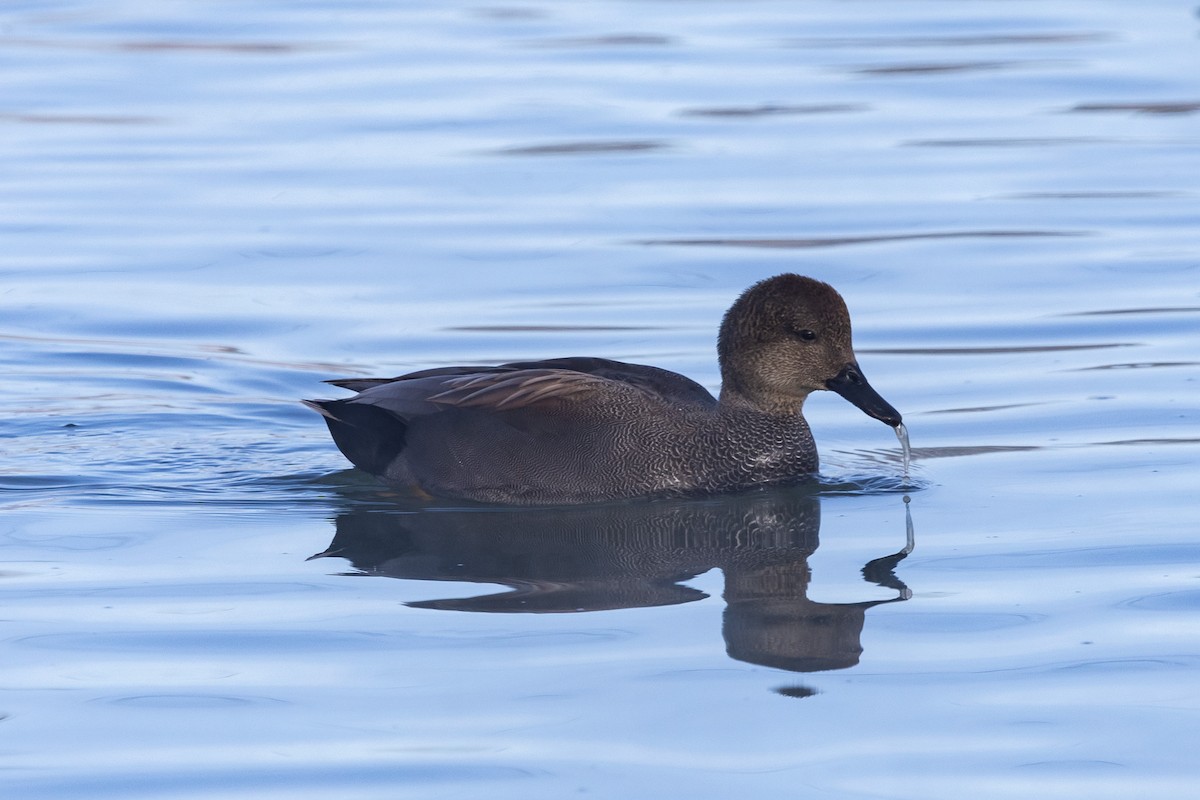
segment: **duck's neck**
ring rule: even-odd
[[[783,419],[799,418],[803,421],[802,413],[803,405],[807,395],[798,397],[791,396],[783,397],[776,395],[769,397],[759,396],[752,392],[724,383],[719,396],[718,404],[721,409],[737,413],[747,412]]]

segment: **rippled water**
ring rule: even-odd
[[[833,2],[345,3],[75,3],[50,0],[1,9],[0,214],[0,504],[0,785],[23,798],[78,797],[890,797],[1186,797],[1200,777],[1191,743],[1200,720],[1200,514],[1200,336],[1200,24],[1194,3]],[[821,485],[734,497],[557,510],[426,508],[404,503],[345,466],[317,417],[296,401],[330,392],[321,379],[585,353],[667,366],[716,389],[715,330],[724,308],[751,282],[788,269],[833,282],[850,303],[860,360],[873,385],[904,414],[914,447],[909,488],[892,432],[832,395],[806,406],[824,458]]]

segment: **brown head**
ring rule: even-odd
[[[828,389],[837,392],[869,415],[894,427],[900,423],[901,415],[871,388],[862,374],[853,351],[849,312],[842,297],[828,284],[800,275],[784,274],[761,281],[745,291],[724,316],[717,345],[723,383],[722,402],[738,399],[770,413],[799,413],[805,398],[813,391]]]

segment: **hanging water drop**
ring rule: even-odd
[[[909,482],[911,454],[908,432],[904,424],[899,423],[894,430],[902,448],[903,478],[906,484]]]

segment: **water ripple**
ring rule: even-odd
[[[633,154],[663,150],[670,146],[667,142],[659,140],[608,140],[604,141],[576,141],[506,147],[489,152],[494,155],[515,156],[536,156]]]
[[[943,48],[1012,45],[1070,44],[1104,42],[1115,38],[1112,34],[1100,32],[1065,32],[1023,33],[998,33],[932,36],[883,36],[849,37],[803,38],[789,40],[789,44],[802,47],[831,48],[844,48],[873,50],[883,48]]]
[[[850,71],[864,75],[887,76],[910,75],[933,76],[958,73],[1005,70],[1020,66],[1024,62],[1010,61],[966,61],[962,62],[935,62],[892,64],[851,68]]]
[[[1122,604],[1125,607],[1140,610],[1186,612],[1195,613],[1200,612],[1200,590],[1186,590],[1147,595],[1129,600]]]
[[[781,116],[860,112],[870,109],[869,105],[857,103],[827,103],[799,105],[765,104],[754,106],[721,106],[688,108],[678,111],[679,116],[703,117],[732,119],[742,119]]]
[[[208,709],[230,710],[240,707],[252,707],[268,705],[286,705],[289,701],[268,697],[262,697],[204,694],[159,693],[96,698],[90,701],[139,708],[185,710]]]
[[[1000,229],[996,230],[974,230],[822,237],[782,238],[730,237],[661,239],[637,240],[635,244],[654,246],[681,246],[736,247],[775,249],[798,249],[836,247],[852,245],[944,239],[1069,237],[1088,235],[1084,232],[1029,229],[1019,229],[1009,230]]]
[[[1173,102],[1150,101],[1142,102],[1080,103],[1067,110],[1071,112],[1128,112],[1158,115],[1182,115],[1195,113],[1200,110],[1200,102],[1195,101]]]

